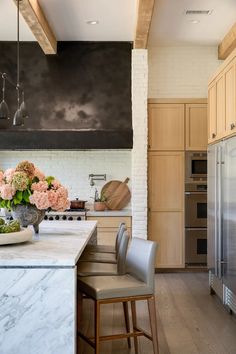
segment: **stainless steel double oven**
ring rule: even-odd
[[[207,262],[207,153],[203,152],[187,152],[185,160],[185,256],[187,265],[201,264],[205,265]]]

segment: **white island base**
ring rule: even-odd
[[[30,243],[0,247],[0,354],[76,354],[76,319],[77,270],[76,264],[84,248],[90,239],[96,232],[96,222],[90,221],[82,221],[78,222],[56,222],[40,224],[40,233],[36,240]]]

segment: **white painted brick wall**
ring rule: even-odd
[[[148,97],[151,98],[196,98],[207,97],[207,87],[209,78],[212,76],[221,62],[217,58],[217,47],[201,46],[197,46],[193,47],[148,47],[149,78]]]
[[[90,197],[94,196],[94,188],[97,187],[99,191],[102,185],[107,182],[101,181],[95,181],[95,187],[90,187],[89,182],[88,175],[92,173],[95,174],[102,174],[106,173],[108,182],[110,179],[123,180],[127,177],[131,178],[131,151],[127,150],[91,150],[89,151],[0,151],[0,169],[4,170],[11,167],[15,167],[17,163],[23,160],[27,160],[31,161],[43,171],[47,175],[51,175],[57,177],[68,189],[70,199],[74,199],[78,195],[80,199],[87,200],[91,203],[93,203],[93,201]],[[129,183],[129,187],[131,190],[131,180]],[[130,204],[126,207],[129,208]]]
[[[147,99],[148,73],[147,50],[139,49],[132,50],[132,109],[133,129],[134,135],[132,155],[132,232],[133,236],[147,239]]]

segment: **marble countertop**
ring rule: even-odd
[[[20,244],[0,246],[0,267],[70,267],[75,266],[80,256],[96,227],[96,221],[72,221],[68,223],[67,221],[51,222],[43,221],[39,227],[39,234],[34,236],[33,241]]]

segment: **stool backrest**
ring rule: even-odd
[[[126,258],[128,246],[129,240],[129,236],[126,230],[125,232],[124,230],[123,235],[120,244],[117,257],[117,273],[120,275],[122,275],[126,273]]]
[[[142,239],[133,237],[131,240],[127,255],[126,262],[126,272],[130,274],[136,278],[146,283],[150,288],[153,293],[154,291],[154,269],[155,259],[157,248],[157,243],[152,241]]]
[[[117,234],[116,239],[115,248],[117,256],[118,254],[120,244],[124,231],[126,231],[126,227],[125,223],[121,222],[123,223],[120,223]]]

